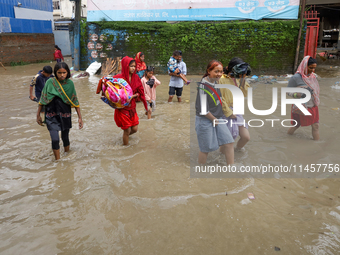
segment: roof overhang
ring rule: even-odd
[[[309,5],[317,5],[332,4],[340,4],[340,0],[306,0],[306,4]]]

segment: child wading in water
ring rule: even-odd
[[[145,94],[145,98],[148,103],[148,109],[147,113],[148,119],[151,119],[151,113],[155,110],[156,104],[156,87],[162,83],[154,76],[154,67],[150,66],[147,66],[144,77],[141,80],[142,83],[144,88]]]
[[[148,109],[147,104],[145,98],[144,89],[140,79],[136,73],[136,61],[132,58],[125,56],[121,61],[121,67],[122,65],[121,73],[113,77],[116,78],[121,78],[127,81],[131,87],[133,91],[133,95],[131,99],[129,105],[121,109],[115,109],[114,119],[118,127],[124,130],[123,137],[123,144],[128,146],[129,140],[129,135],[136,133],[138,129],[139,119],[136,110],[136,104],[135,100],[138,98],[142,101],[146,110]]]
[[[142,79],[145,73],[146,67],[146,65],[144,61],[145,57],[145,56],[142,52],[138,52],[136,55],[135,59],[136,61],[136,70],[137,68],[136,74]]]
[[[247,144],[250,139],[250,135],[248,130],[248,126],[244,119],[242,115],[235,115],[233,112],[233,96],[230,90],[226,88],[221,88],[222,100],[223,104],[222,106],[223,112],[225,116],[228,121],[227,125],[234,139],[240,136],[235,149],[237,151],[242,151],[243,147]],[[246,64],[242,59],[238,58],[234,58],[229,62],[228,67],[224,68],[224,73],[219,81],[220,84],[224,84],[233,85],[241,89],[245,98],[248,94],[248,89],[250,86],[245,80],[247,74],[243,72],[239,73],[235,73],[238,71],[234,67],[242,64]]]
[[[39,113],[42,111],[42,107],[45,106],[45,110],[46,124],[49,131],[52,142],[52,149],[56,160],[60,159],[59,132],[60,130],[65,152],[68,152],[70,147],[69,134],[70,128],[72,128],[71,113],[71,107],[75,107],[78,117],[79,129],[82,129],[83,125],[79,104],[75,88],[73,82],[69,79],[71,76],[69,68],[66,63],[62,62],[63,63],[57,63],[54,68],[54,72],[55,78],[50,78],[46,83],[42,91],[39,103],[39,106],[37,114],[37,123],[42,126],[42,120]]]
[[[234,140],[228,128],[225,124],[217,124],[216,122],[224,116],[220,99],[221,93],[219,88],[215,87],[218,83],[223,73],[223,66],[219,61],[213,60],[207,65],[206,73],[203,77],[199,86],[196,99],[196,115],[195,128],[197,135],[198,143],[200,151],[198,157],[198,164],[206,164],[208,153],[216,150],[220,148],[221,151],[225,156],[227,164],[234,164],[234,151],[233,144]],[[202,112],[202,106],[206,109],[207,113],[203,116]],[[204,94],[206,99],[201,101],[201,97],[204,98]]]
[[[178,60],[180,60],[181,56],[181,54],[178,50],[174,51],[172,56],[170,58],[167,65],[170,73],[174,73],[180,76],[180,78],[184,81],[185,85],[191,84],[189,83],[191,82],[187,80],[186,77],[181,71],[178,67]]]

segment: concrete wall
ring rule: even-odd
[[[53,60],[54,46],[54,34],[35,34],[13,33],[0,33],[0,60],[4,65],[8,65],[12,62],[18,62],[22,61],[31,63],[36,62],[42,61]]]
[[[71,54],[70,40],[69,35],[69,31],[67,30],[55,30],[54,32],[53,30],[55,40],[55,44],[58,45],[62,52],[63,56],[70,56]]]

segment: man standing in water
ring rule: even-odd
[[[180,101],[181,103],[181,99],[183,88],[184,82],[182,78],[178,74],[169,72],[170,77],[169,88],[169,97],[168,102],[172,102],[172,100],[175,94],[176,94],[179,103]],[[180,57],[178,61],[178,67],[182,74],[186,75],[187,74],[187,70],[186,65],[182,59],[182,52],[180,51],[178,51],[180,55]]]

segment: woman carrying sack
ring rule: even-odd
[[[292,104],[291,117],[294,121],[291,122],[292,125],[296,124],[296,126],[289,128],[288,133],[289,135],[293,135],[296,130],[301,126],[312,126],[312,135],[314,140],[319,140],[319,112],[318,107],[320,103],[320,89],[319,84],[314,73],[315,69],[317,65],[315,59],[307,55],[302,61],[299,66],[297,72],[289,79],[288,87],[295,87],[304,88],[308,89],[311,93],[311,99],[304,105],[311,114],[312,115],[305,115],[294,105]],[[296,98],[301,98],[305,97],[305,94],[301,93],[288,93],[289,96]]]

